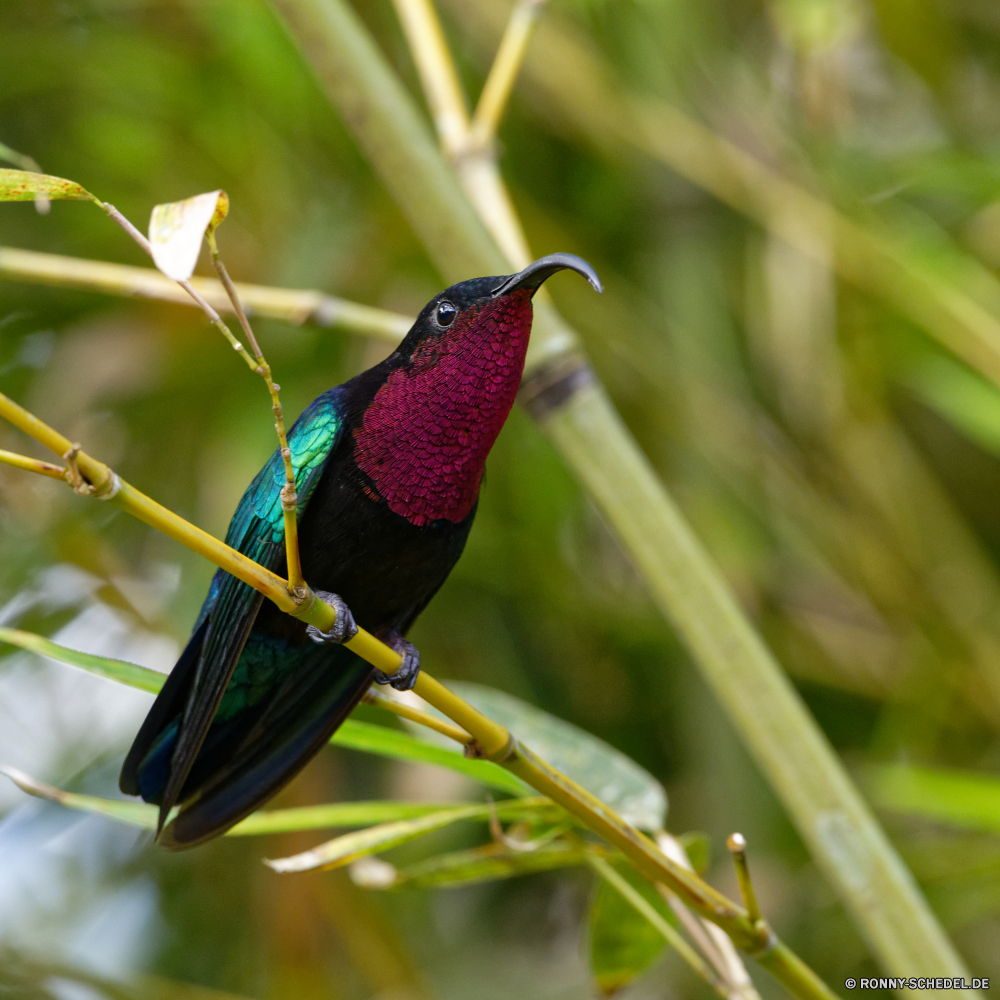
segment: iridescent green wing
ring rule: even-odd
[[[233,672],[264,597],[244,583],[220,570],[215,577],[195,630],[196,637],[204,626],[201,649],[187,695],[170,765],[170,775],[161,802],[161,817],[165,817],[178,797]],[[285,481],[282,457],[276,450],[244,494],[227,531],[226,542],[267,568],[278,570],[284,563],[284,532],[280,493]],[[319,481],[326,462],[341,441],[345,422],[338,388],[316,399],[295,423],[288,436],[298,495],[298,517],[303,513]],[[162,715],[174,717],[181,706],[163,706]],[[144,754],[141,747],[133,747],[139,762]]]

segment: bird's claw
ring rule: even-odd
[[[385,642],[402,656],[402,662],[398,670],[392,676],[376,669],[374,677],[377,683],[384,685],[388,684],[397,690],[404,691],[412,689],[416,681],[420,668],[420,653],[414,645],[398,634],[392,634]]]
[[[334,608],[336,612],[336,620],[329,632],[323,633],[314,625],[307,625],[307,634],[312,641],[318,644],[325,644],[329,643],[342,644],[353,638],[358,632],[358,627],[349,608],[339,595],[316,590],[314,595]]]

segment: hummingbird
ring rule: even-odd
[[[601,283],[593,268],[578,256],[558,252],[536,260],[517,274],[471,279],[452,285],[428,302],[397,349],[387,359],[314,399],[287,435],[295,476],[300,559],[305,579],[336,611],[335,624],[327,634],[286,614],[245,583],[220,569],[216,572],[190,638],[138,732],[120,772],[120,790],[159,806],[158,841],[169,850],[189,849],[223,833],[275,795],[321,749],[375,681],[403,690],[413,687],[421,657],[405,635],[459,560],[474,520],[487,457],[516,399],[531,331],[533,295],[546,279],[563,268],[578,272],[600,293]],[[276,450],[246,490],[229,525],[226,543],[277,574],[286,574],[281,490],[285,483],[283,458]],[[344,646],[360,625],[401,654],[397,673],[388,677]]]

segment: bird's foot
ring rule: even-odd
[[[358,633],[358,627],[349,608],[339,595],[316,590],[314,595],[333,607],[336,612],[336,620],[329,632],[323,633],[314,625],[307,625],[307,634],[312,641],[318,644],[332,643],[337,644],[342,644],[353,638]]]
[[[388,684],[397,690],[403,691],[412,689],[416,681],[420,667],[420,654],[415,646],[397,633],[393,633],[384,642],[400,654],[402,658],[402,662],[399,668],[394,674],[390,675],[378,670],[374,671],[376,682],[383,685]]]

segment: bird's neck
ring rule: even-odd
[[[393,369],[367,409],[361,424],[355,431],[355,461],[373,482],[379,497],[389,508],[419,527],[441,518],[457,524],[469,515],[477,502],[485,461],[513,405],[521,379],[531,326],[530,292],[512,294],[455,323],[455,329],[423,341],[406,360]]]

